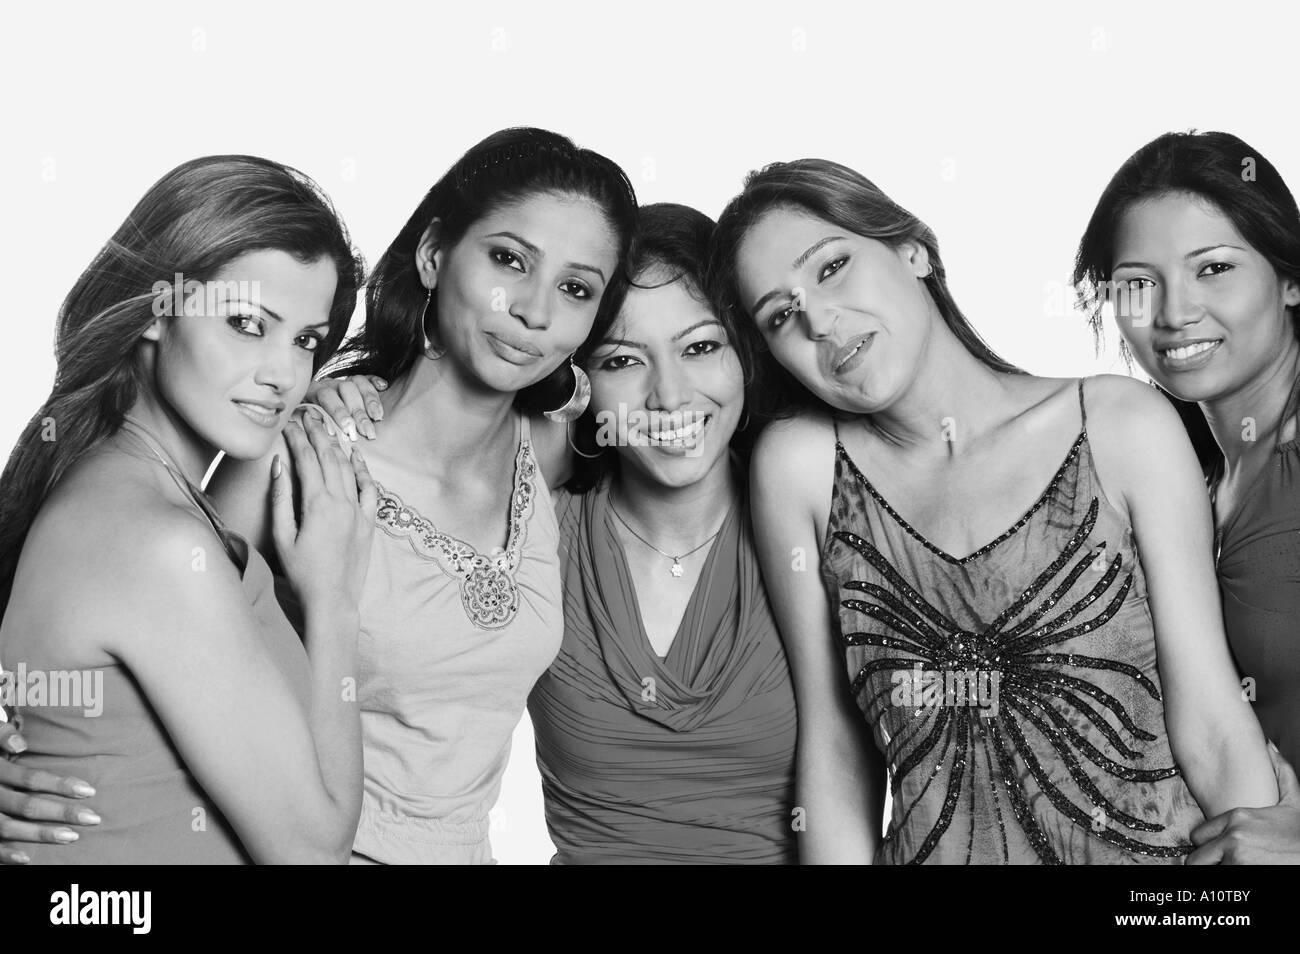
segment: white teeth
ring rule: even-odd
[[[1215,341],[1206,341],[1171,349],[1163,350],[1165,356],[1174,360],[1184,360],[1193,356],[1204,352],[1216,346],[1219,343]]]
[[[658,443],[668,443],[681,442],[696,436],[701,432],[708,419],[707,417],[693,424],[669,431],[649,431],[649,438]]]

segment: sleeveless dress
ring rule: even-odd
[[[789,671],[754,553],[747,501],[742,498],[726,519],[707,556],[667,656],[659,657],[645,634],[631,573],[614,527],[606,480],[582,496],[561,492],[558,502],[564,582],[565,632],[560,655],[536,685],[529,700],[548,824],[558,864],[789,864],[797,862],[792,823],[796,714]]]
[[[33,864],[238,864],[251,862],[230,826],[188,770],[162,722],[127,668],[118,664],[87,670],[74,659],[60,658],[58,650],[43,646],[25,658],[4,659],[13,670],[21,664],[29,671],[79,670],[83,681],[101,676],[102,713],[91,717],[81,705],[30,705],[16,710],[15,723],[29,743],[29,750],[11,760],[22,766],[83,778],[95,787],[97,793],[90,801],[103,819],[101,824],[82,831],[82,839],[68,845],[24,845]],[[262,632],[267,653],[285,676],[305,712],[310,706],[311,682],[307,656],[298,636],[278,604],[271,570],[256,549],[224,526],[206,498],[172,468],[166,468],[199,513],[210,522],[230,558],[240,570],[244,591]],[[161,459],[169,459],[166,451],[148,432],[128,418],[121,427]]]
[[[1179,863],[1192,848],[1188,834],[1204,817],[1173,762],[1165,724],[1153,626],[1142,568],[1131,528],[1108,501],[1097,477],[1088,441],[1083,380],[1078,383],[1082,427],[1065,459],[1038,500],[1007,532],[963,558],[943,552],[905,522],[862,474],[838,439],[830,519],[823,551],[823,577],[835,611],[852,691],[889,768],[893,807],[878,863]]]
[[[532,686],[559,651],[563,627],[556,516],[548,489],[537,465],[527,417],[520,415],[506,546],[483,554],[441,530],[401,497],[401,489],[381,485],[370,564],[360,600],[360,670],[356,695],[361,706],[365,778],[362,811],[354,848],[353,863],[490,864],[489,813],[498,796],[515,729]],[[337,438],[347,448],[348,440],[336,423]]]
[[[1217,532],[1216,561],[1227,635],[1241,675],[1253,679],[1253,707],[1264,732],[1292,765],[1300,765],[1300,437],[1276,444],[1269,463],[1247,491],[1234,514],[1227,514]],[[1292,417],[1300,400],[1299,380],[1282,418]]]

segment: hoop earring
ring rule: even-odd
[[[567,424],[578,419],[585,412],[590,400],[590,381],[584,370],[576,365],[571,354],[569,361],[575,380],[573,392],[568,400],[560,407],[554,410],[544,411],[543,415],[554,422]]]
[[[446,352],[445,348],[434,346],[428,334],[426,325],[428,308],[430,303],[433,289],[428,288],[420,322],[423,334],[423,348],[425,356],[432,360],[437,360],[443,357]]]
[[[576,455],[585,459],[591,460],[600,459],[603,455],[603,450],[594,454],[587,454],[581,451],[572,440],[571,432],[570,428],[566,425],[566,439],[569,445]]]
[[[748,426],[750,422],[750,413],[747,407],[744,411],[743,422],[735,429],[739,432],[743,432]]]

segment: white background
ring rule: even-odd
[[[729,3],[657,1],[632,5],[526,2],[393,3],[370,0],[364,4],[176,3],[17,5],[6,7],[0,25],[0,267],[4,285],[0,445],[6,452],[51,387],[54,320],[59,303],[90,259],[152,182],[182,160],[209,153],[256,153],[299,167],[327,189],[370,263],[376,260],[434,180],[469,146],[496,128],[525,124],[555,129],[623,164],[643,201],[682,201],[715,217],[747,171],[771,161],[814,156],[838,160],[862,172],[936,229],[956,299],[993,347],[1021,367],[1052,376],[1116,370],[1114,330],[1100,358],[1066,291],[1076,242],[1104,185],[1126,156],[1160,132],[1193,128],[1230,130],[1258,148],[1300,189],[1296,8],[1284,3]],[[530,728],[524,720],[493,826],[495,853],[501,862],[544,862],[549,857]]]

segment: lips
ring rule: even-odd
[[[490,338],[525,357],[532,358],[541,357],[542,353],[539,349],[525,338],[512,334],[500,332],[486,332]]]
[[[235,399],[232,403],[249,419],[264,427],[274,427],[279,421],[281,413],[286,407],[283,403],[272,403],[249,401]]]
[[[830,360],[831,373],[837,375],[851,371],[859,365],[873,342],[875,331],[853,337],[841,347],[835,351]]]

